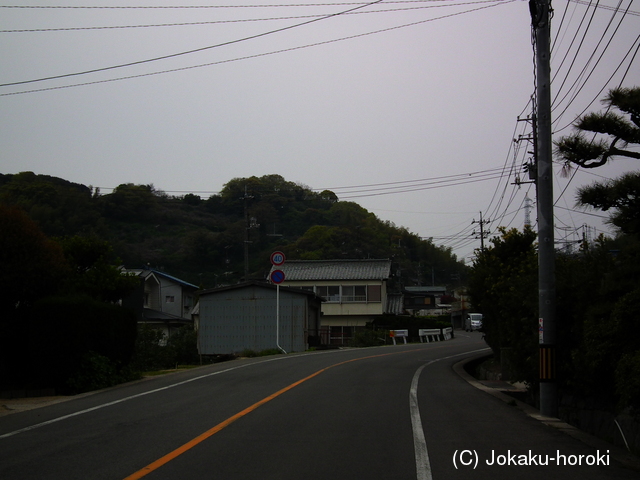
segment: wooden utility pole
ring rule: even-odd
[[[536,107],[537,130],[536,140],[537,168],[538,241],[539,269],[539,333],[540,377],[540,411],[544,416],[558,417],[556,367],[556,295],[553,208],[552,134],[551,124],[550,63],[550,34],[551,0],[530,0],[529,4],[531,13],[534,39],[536,64]]]

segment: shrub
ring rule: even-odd
[[[623,409],[627,407],[631,407],[633,414],[640,417],[640,350],[632,354],[625,354],[619,362],[615,373],[616,381],[616,389],[620,398],[620,407]]]
[[[117,364],[106,357],[95,352],[87,352],[82,358],[80,364],[76,370],[67,381],[67,388],[70,389],[70,393],[79,393],[106,388],[128,381],[140,378],[140,375],[135,373],[128,367],[122,368],[118,368]]]
[[[115,365],[125,365],[129,363],[134,347],[136,331],[136,318],[132,311],[118,306],[94,300],[88,296],[72,296],[48,297],[37,302],[31,312],[29,320],[29,352],[31,360],[32,379],[35,385],[43,387],[64,387],[70,378],[77,373],[78,366],[92,353],[105,357]]]
[[[386,337],[388,337],[388,331],[378,330],[365,329],[356,331],[352,340],[350,341],[349,346],[354,347],[367,347],[384,345],[386,342]]]
[[[175,366],[174,356],[171,349],[164,345],[164,336],[163,332],[146,324],[138,325],[138,334],[136,340],[133,359],[131,365],[134,370],[141,371],[145,371],[169,368]]]
[[[167,341],[167,348],[172,349],[173,363],[180,364],[198,364],[200,359],[197,347],[197,333],[192,325],[186,325],[173,332]]]

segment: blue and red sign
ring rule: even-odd
[[[278,266],[283,265],[286,259],[284,253],[279,251],[276,251],[271,254],[270,259],[271,263],[275,266]]]
[[[270,278],[273,283],[278,284],[282,283],[285,279],[285,275],[283,271],[281,270],[273,270],[270,275]]]

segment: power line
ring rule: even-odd
[[[501,168],[494,168],[485,170],[469,172],[451,175],[411,180],[403,180],[394,182],[390,182],[369,184],[363,184],[348,186],[343,186],[316,188],[308,188],[314,192],[321,192],[327,190],[331,191],[337,194],[340,190],[353,189],[375,189],[374,187],[397,185],[397,188],[401,188],[416,187],[420,185],[427,186],[447,180],[453,183],[443,186],[456,186],[460,184],[458,180],[479,175],[483,180],[488,175],[501,170]],[[218,191],[196,190],[161,190],[165,193],[194,193],[216,195],[222,193]],[[111,187],[97,186],[101,190],[114,190],[116,187]],[[409,185],[416,182],[419,185]],[[402,193],[400,190],[398,193]]]
[[[60,86],[40,88],[36,89],[0,94],[0,97],[26,94],[99,84],[170,73],[211,66],[267,56],[344,41],[387,32],[456,16],[474,12],[481,10],[515,2],[517,0],[496,0],[496,3],[482,6],[477,8],[410,23],[386,28],[378,30],[300,46],[262,53],[201,64],[134,75]],[[39,80],[34,80],[0,85],[0,87],[45,80],[44,78]],[[114,68],[119,68],[119,66],[93,70],[85,73],[97,72]],[[59,76],[49,77],[50,79],[67,77],[79,74],[68,74]],[[150,61],[150,60],[140,62],[134,62],[127,65],[133,65]],[[214,47],[205,47],[201,50]],[[226,44],[237,42],[237,40]],[[256,36],[249,38],[256,38]]]
[[[351,9],[317,18],[303,22],[245,37],[218,44],[152,58],[116,65],[83,71],[16,82],[0,84],[0,87],[14,86],[65,78],[118,69],[178,57],[234,44],[267,36],[307,25],[345,14],[349,12],[382,2],[384,0],[375,0],[375,1],[355,7]]]
[[[138,6],[75,6],[53,5],[0,5],[0,8],[11,9],[67,9],[71,10],[76,9],[87,10],[96,9],[119,10],[134,10],[157,9],[163,10],[176,9],[227,9],[280,8],[303,7],[342,6],[365,6],[370,4],[365,2],[328,2],[326,3],[310,3],[288,4],[259,4],[237,5],[200,5]],[[385,4],[393,4],[430,3],[445,0],[385,0]]]
[[[483,176],[487,175],[491,175],[496,173],[502,171],[502,167],[495,168],[471,172],[451,175],[427,178],[420,179],[388,182],[364,185],[347,186],[323,188],[317,190],[330,190],[335,192],[342,190],[360,188],[382,187],[391,186],[397,186],[411,184],[421,184],[424,182],[432,182],[442,180],[456,180],[465,177],[469,177],[477,175]],[[361,191],[357,191],[355,192],[344,192],[347,193],[357,193]],[[407,185],[411,187],[416,185]]]
[[[627,58],[635,48],[635,51],[629,63],[621,81],[618,86],[621,86],[637,54],[640,47],[640,34],[634,41],[623,58],[613,72],[605,82],[598,92],[577,117],[578,118],[582,116],[600,97],[602,93],[609,85],[613,78],[618,72]],[[573,121],[554,131],[554,134],[558,133],[573,125]],[[566,109],[564,110],[561,115],[565,113]]]
[[[580,84],[565,108],[559,116],[560,117],[566,112],[569,107],[575,100],[593,74],[613,40],[621,25],[626,15],[626,12],[623,13],[616,27],[595,63],[585,80],[582,79],[586,72],[587,68],[593,59],[602,42],[603,42],[607,31],[612,24],[614,19],[618,12],[617,9],[612,16],[606,28],[582,70],[570,88],[574,90],[580,81]],[[559,102],[563,101],[570,92],[568,92]],[[627,8],[627,11],[631,4],[631,0]]]
[[[325,17],[330,14],[316,14],[312,15],[305,15],[239,19],[187,22],[148,24],[124,25],[73,27],[38,28],[24,29],[10,29],[0,30],[0,33],[24,33],[47,32],[76,31],[121,29],[172,27],[197,26],[222,24],[237,23],[258,22],[290,20]],[[476,4],[491,3],[496,3],[496,0],[481,0],[475,1],[450,3],[434,5],[373,10],[364,12],[360,11],[353,11],[342,14],[346,16],[351,15],[364,15],[380,13],[404,12],[406,11],[460,6]],[[442,0],[420,0],[433,2]]]
[[[594,6],[591,1],[579,0],[568,0],[568,2],[583,5],[597,9],[603,9],[607,10],[614,11],[618,8],[607,5],[598,3]],[[628,14],[636,16],[640,16],[640,12],[633,11],[629,10]]]

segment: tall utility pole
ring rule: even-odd
[[[484,252],[484,238],[491,232],[485,232],[484,229],[484,225],[490,222],[486,220],[483,220],[482,216],[482,212],[480,210],[480,218],[479,222],[474,221],[473,219],[472,224],[477,223],[479,223],[480,233],[479,232],[481,243],[481,252]]]
[[[244,196],[240,198],[244,201],[244,228],[245,226],[244,235],[244,280],[245,282],[249,280],[249,243],[250,245],[249,236],[249,232],[250,226],[248,216],[247,200],[251,199],[254,197],[249,195],[248,196],[246,184],[245,187]]]
[[[540,383],[540,411],[543,416],[558,417],[556,366],[556,296],[553,209],[552,132],[551,128],[550,59],[550,34],[551,0],[530,0],[529,4],[531,13],[533,34],[535,39],[536,77],[536,103],[537,135],[536,139],[537,169],[537,195],[539,267],[539,337]]]

